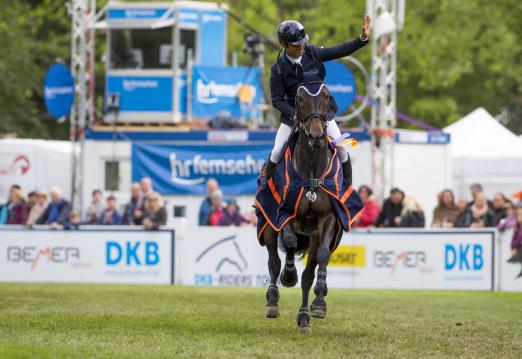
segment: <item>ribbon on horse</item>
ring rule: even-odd
[[[310,186],[310,179],[303,179],[294,168],[292,163],[294,150],[298,133],[293,133],[284,149],[284,155],[278,163],[274,175],[265,188],[259,187],[255,200],[256,208],[256,213],[258,217],[258,239],[263,246],[262,233],[269,224],[278,233],[285,224],[296,217],[301,199]],[[344,178],[341,163],[338,158],[336,148],[329,143],[329,148],[332,153],[331,159],[327,169],[321,177],[321,183],[318,189],[324,191],[328,196],[337,219],[336,238],[333,242],[335,246],[331,249],[332,253],[339,243],[343,231],[349,231],[352,224],[364,208],[362,201],[357,192],[349,182]]]

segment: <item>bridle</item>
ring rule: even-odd
[[[321,121],[323,133],[326,134],[326,129],[328,125],[328,121],[326,115],[318,113],[312,112],[308,114],[304,117],[301,117],[301,111],[299,107],[299,91],[302,89],[307,92],[308,95],[315,97],[320,94],[322,89],[326,85],[322,84],[321,85],[316,93],[311,93],[306,87],[302,85],[297,89],[295,102],[298,116],[297,122],[298,130],[304,132],[308,138],[312,138],[311,133],[307,130],[306,125],[308,122],[315,118],[317,118]]]

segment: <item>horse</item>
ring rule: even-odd
[[[328,124],[327,119],[329,104],[329,92],[324,84],[320,84],[319,90],[312,94],[304,85],[298,88],[296,96],[297,114],[293,132],[298,132],[292,158],[292,166],[302,179],[306,179],[308,191],[305,196],[300,196],[295,215],[292,220],[284,224],[279,232],[269,226],[261,233],[269,255],[268,266],[271,280],[266,295],[265,317],[270,318],[279,318],[279,293],[277,282],[279,275],[283,286],[292,287],[297,284],[298,276],[294,262],[296,255],[307,255],[307,262],[301,278],[302,300],[296,319],[299,331],[306,332],[310,330],[310,317],[325,318],[327,309],[325,298],[328,292],[327,283],[327,268],[335,233],[337,220],[332,208],[332,204],[325,191],[321,189],[321,177],[325,172],[332,158],[332,152],[329,148],[326,129]],[[316,265],[318,266],[317,279],[314,291],[316,296],[308,309],[309,293],[314,281]],[[283,250],[286,254],[284,269],[281,273],[281,260],[278,253],[278,239]]]

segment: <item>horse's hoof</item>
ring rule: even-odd
[[[311,312],[311,316],[315,318],[321,318],[321,319],[326,317],[326,313],[327,307],[325,306],[316,305],[312,304],[310,307]]]
[[[274,306],[267,306],[269,305],[265,306],[265,317],[268,318],[279,318],[280,314],[278,305]]]
[[[298,280],[298,275],[295,266],[290,267],[286,266],[285,266],[283,271],[281,272],[280,279],[282,285],[287,288],[291,288],[295,286],[297,284]]]
[[[296,235],[292,233],[284,233],[281,239],[281,243],[284,248],[292,249],[296,249],[298,245],[298,243]]]
[[[298,326],[298,332],[303,333],[307,333],[311,332],[311,327],[309,326]]]

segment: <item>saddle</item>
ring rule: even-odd
[[[256,214],[258,218],[257,231],[259,243],[263,246],[263,231],[270,225],[276,232],[280,232],[284,225],[296,217],[302,196],[307,196],[313,187],[315,191],[324,191],[328,196],[337,219],[335,234],[335,239],[332,243],[331,251],[335,250],[339,244],[343,231],[349,231],[353,222],[362,211],[364,207],[361,199],[350,183],[344,178],[340,160],[337,155],[337,151],[333,145],[329,143],[329,148],[332,153],[331,159],[324,174],[318,179],[303,179],[292,165],[293,153],[297,140],[297,133],[293,132],[283,150],[283,156],[277,164],[275,172],[265,188],[258,187],[255,199]]]

